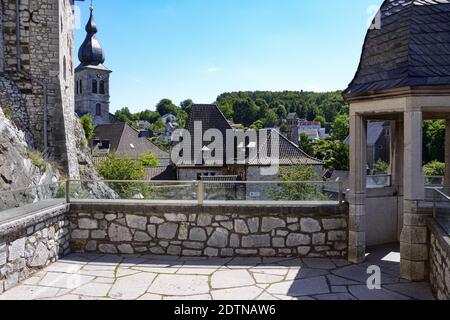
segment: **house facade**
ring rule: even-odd
[[[257,181],[274,181],[279,180],[280,168],[286,168],[302,164],[313,166],[318,173],[322,172],[323,162],[308,155],[276,129],[248,130],[248,131],[233,129],[216,105],[193,105],[185,128],[194,144],[191,145],[190,156],[176,162],[178,180],[187,181],[197,180],[206,181],[226,181],[241,181],[243,186],[234,186],[238,189],[245,187],[245,192],[236,190],[236,194],[245,194],[247,199],[264,199],[266,196],[259,185],[250,183]],[[215,149],[211,150],[208,132],[212,130],[224,137],[223,142],[215,143]],[[218,159],[217,154],[223,154],[222,159]]]

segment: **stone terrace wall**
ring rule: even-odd
[[[432,289],[436,297],[440,300],[450,300],[450,237],[444,233],[442,229],[434,221],[430,221],[429,225],[431,233],[429,258],[430,274],[430,281]]]
[[[278,256],[321,257],[347,257],[347,242],[348,208],[340,210],[338,206],[299,208],[225,206],[217,207],[212,206],[198,207],[174,206],[142,207],[128,208],[124,206],[113,209],[108,205],[86,208],[72,204],[70,216],[71,250],[77,252],[122,253],[126,254],[143,253],[191,256],[262,256],[273,257]]]
[[[69,242],[68,221],[65,215],[68,210],[68,206],[64,205],[9,223],[0,225],[0,293],[13,287],[30,276],[35,272],[56,261],[59,257],[70,253]]]

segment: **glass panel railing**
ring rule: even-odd
[[[386,174],[382,174],[380,175],[368,175],[367,178],[367,188],[376,188],[387,187],[391,186],[391,175]]]
[[[432,194],[433,211],[433,215],[435,219],[448,234],[450,235],[450,188],[432,188]]]
[[[290,182],[284,181],[269,181],[259,182],[237,181],[202,181],[204,190],[203,200],[208,201],[252,201],[256,202],[261,201],[299,202],[312,201],[338,201],[340,198],[341,184],[336,182],[300,181],[294,181]]]
[[[442,187],[444,184],[444,177],[442,176],[426,176],[425,179],[425,187]]]
[[[65,202],[65,195],[66,183],[64,182],[55,183],[36,186],[31,186],[26,188],[8,191],[0,191],[0,212],[32,205],[35,207],[41,207],[50,206]]]
[[[197,200],[197,182],[193,181],[104,181],[69,181],[69,201],[86,200],[141,200],[164,201],[188,201]]]
[[[343,184],[338,182],[310,181],[291,182],[277,181],[252,182],[246,181],[214,181],[206,179],[201,181],[69,181],[69,202],[96,200],[127,200],[168,201],[172,202],[187,201],[194,201],[200,204],[206,201],[250,201],[254,202],[271,201],[297,202],[312,201],[344,201]]]

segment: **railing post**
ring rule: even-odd
[[[437,191],[435,189],[431,189],[433,190],[433,218],[436,218],[437,216],[437,214],[436,210],[437,210],[436,206],[437,196]]]
[[[204,182],[202,181],[198,181],[197,188],[197,193],[198,205],[203,205],[204,197]]]
[[[339,184],[339,205],[343,205],[345,196],[344,193],[344,185],[343,181],[340,181]]]
[[[66,203],[70,204],[70,181],[68,178],[65,183],[66,185],[66,189],[65,187],[66,195],[65,193],[66,199]]]

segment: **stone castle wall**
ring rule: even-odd
[[[450,237],[446,234],[443,231],[434,221],[431,221],[429,225],[431,232],[429,254],[430,281],[432,289],[437,299],[442,300],[450,300]]]
[[[20,6],[20,54],[21,72],[17,67],[16,36],[16,1],[10,1],[2,0],[3,50],[4,72],[17,87],[26,106],[26,110],[30,123],[29,130],[32,134],[34,143],[37,149],[43,151],[44,141],[44,83],[47,87],[48,99],[48,122],[49,154],[63,166],[71,177],[78,178],[79,174],[76,159],[76,149],[73,137],[74,117],[74,72],[73,63],[74,59],[73,46],[74,41],[73,26],[72,0],[22,0]],[[1,107],[6,104],[5,97],[0,102]],[[17,92],[8,91],[11,96]]]
[[[21,220],[6,224],[0,225],[0,293],[13,287],[22,281],[28,278],[41,269],[58,260],[59,256],[64,256],[70,252],[69,243],[68,220],[65,214],[68,210],[68,206],[64,205],[33,216],[29,216]]]
[[[105,206],[105,210],[72,210],[70,217],[71,249],[76,252],[122,253],[126,254],[143,253],[191,256],[223,257],[234,256],[256,256],[279,257],[293,256],[300,257],[347,257],[347,215],[342,213],[338,214],[318,214],[313,207],[310,213],[295,213],[295,209],[290,213],[282,214],[275,208],[268,209],[239,207],[226,209],[222,207],[200,208],[191,211],[184,207],[153,208],[130,211],[113,210]]]

